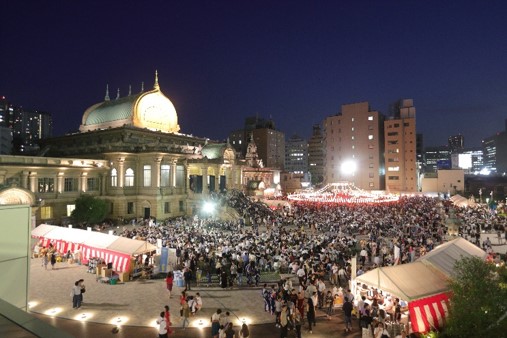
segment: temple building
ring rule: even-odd
[[[227,143],[219,143],[181,133],[176,110],[173,104],[161,91],[156,73],[153,89],[121,98],[118,91],[116,99],[110,99],[108,89],[103,101],[93,105],[84,112],[78,133],[47,139],[42,142],[40,156],[0,156],[0,204],[32,204],[34,223],[39,224],[43,222],[58,224],[68,223],[77,198],[85,193],[107,201],[109,208],[108,219],[154,218],[158,220],[197,213],[208,194],[229,189],[241,189],[243,185],[242,168],[246,165],[236,160],[236,151]]]

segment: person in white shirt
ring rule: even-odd
[[[160,316],[157,320],[157,324],[159,325],[158,330],[158,332],[159,338],[166,338],[168,337],[167,332],[167,324],[165,318],[165,313],[161,311]]]

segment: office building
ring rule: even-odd
[[[368,102],[361,102],[352,104],[342,105],[340,113],[334,116],[327,117],[324,121],[325,167],[324,179],[325,183],[331,183],[345,181],[352,182],[356,187],[367,190],[385,190],[384,143],[384,117],[381,113],[370,108]]]
[[[286,141],[285,146],[285,171],[290,173],[299,174],[304,174],[308,172],[308,142],[302,138],[297,135],[293,135]]]
[[[417,156],[417,152],[416,147],[417,143],[416,138],[416,110],[411,99],[405,99],[399,101],[393,116],[385,120],[384,125],[385,149],[386,185],[386,190],[391,193],[412,192],[418,191]]]
[[[308,142],[308,169],[311,177],[311,181],[312,185],[317,185],[321,184],[324,180],[324,169],[325,153],[323,137],[322,131],[320,126],[321,125],[317,124],[313,126],[312,136]]]

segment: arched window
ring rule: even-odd
[[[117,171],[114,167],[111,171],[111,186],[113,187],[117,187],[117,182],[118,184],[117,180],[118,176],[117,175]]]
[[[126,170],[125,177],[125,187],[133,187],[134,185],[134,173],[133,169],[129,168]]]
[[[144,187],[150,187],[151,185],[151,165],[144,165],[143,169],[144,169],[143,175],[144,183]]]

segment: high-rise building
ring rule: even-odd
[[[438,169],[451,169],[451,154],[448,146],[436,146],[432,147],[426,147],[424,155],[424,163],[423,167],[424,169],[424,173],[436,173]]]
[[[43,139],[48,138],[52,136],[52,117],[50,113],[35,111],[27,111],[23,109],[15,110],[15,117],[13,125],[13,133],[14,151],[17,153],[35,153],[40,149],[38,142]]]
[[[298,174],[304,174],[308,172],[308,142],[304,139],[297,135],[293,135],[286,141],[285,146],[285,171],[288,172]]]
[[[368,102],[363,102],[352,104],[342,105],[341,112],[334,116],[327,117],[324,121],[325,165],[325,182],[330,183],[342,181],[352,182],[357,187],[367,190],[384,190],[385,184],[384,149],[384,116],[379,112],[370,109]]]
[[[485,169],[493,173],[497,173],[502,174],[507,172],[507,120],[505,120],[505,127],[504,131],[498,132],[494,135],[486,138],[482,140],[483,160]]]
[[[249,117],[245,119],[244,128],[234,131],[229,134],[229,142],[236,151],[243,159],[246,154],[247,147],[251,137],[253,137],[257,147],[257,152],[265,167],[283,169],[285,158],[285,136],[283,132],[276,130],[275,124],[271,119],[267,120],[259,117]]]
[[[310,173],[311,177],[311,181],[312,185],[318,185],[324,181],[324,170],[325,152],[322,132],[319,124],[313,125],[313,130],[312,135],[308,143],[308,169]]]
[[[411,99],[399,100],[394,116],[384,121],[385,153],[386,179],[386,189],[390,192],[414,192],[418,191],[417,158],[416,143],[416,110]]]
[[[36,111],[30,111],[25,109],[20,106],[16,106],[11,103],[4,97],[0,97],[0,126],[11,128],[12,134],[12,141],[13,145],[12,150],[14,154],[25,154],[36,153],[39,149],[38,142],[43,139],[48,138],[52,136],[52,118],[50,113]]]
[[[449,150],[453,153],[461,153],[464,149],[464,136],[460,134],[456,135],[453,135],[448,138],[448,142]]]

